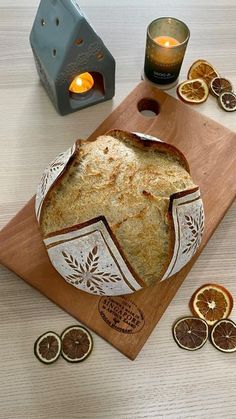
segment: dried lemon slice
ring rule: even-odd
[[[66,361],[75,363],[80,362],[84,360],[88,357],[92,350],[93,346],[93,340],[91,335],[88,330],[81,326],[71,326],[64,330],[61,336],[62,345],[61,354]]]
[[[209,93],[209,90],[207,85],[204,80],[197,78],[199,79],[192,80],[188,80],[181,83],[177,88],[177,93],[178,95],[184,102],[196,104],[204,102],[207,98]]]
[[[34,352],[39,361],[40,361],[46,364],[50,364],[56,361],[60,355],[61,349],[61,339],[56,333],[49,331],[39,337],[36,341],[34,345]]]
[[[214,325],[217,321],[221,319],[226,318],[230,315],[233,305],[233,299],[230,293],[223,286],[215,284],[206,284],[196,290],[196,291],[191,298],[189,305],[191,310],[193,314],[205,320],[210,326]]]
[[[199,318],[191,317],[184,317],[176,322],[173,327],[173,335],[176,342],[181,348],[192,351],[199,349],[205,344],[208,338],[208,327],[207,322]]]
[[[211,341],[214,347],[223,352],[229,353],[236,352],[236,325],[232,320],[228,319],[225,319],[218,321],[214,326],[211,332]]]
[[[236,95],[232,92],[229,91],[221,93],[218,99],[218,101],[221,106],[224,110],[228,112],[232,112],[236,110]]]
[[[218,77],[219,77],[219,75],[212,65],[208,62],[205,60],[199,59],[193,63],[189,70],[187,78],[193,80],[191,79],[201,78],[207,83],[208,87],[210,83],[213,78]]]
[[[212,94],[218,97],[222,92],[229,91],[233,91],[233,87],[230,81],[224,78],[220,77],[216,77],[210,81],[210,90]]]

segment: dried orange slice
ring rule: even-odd
[[[207,98],[209,93],[209,90],[207,85],[204,80],[203,80],[199,78],[198,79],[185,81],[179,84],[177,88],[177,93],[178,95],[184,102],[196,104],[204,102]]]
[[[236,325],[232,320],[228,319],[218,321],[214,326],[211,332],[211,341],[214,347],[223,352],[229,353],[236,352]]]
[[[176,322],[173,327],[173,335],[176,342],[181,348],[192,351],[199,349],[205,344],[208,338],[208,324],[203,320],[199,318],[191,317],[184,317]]]
[[[221,107],[226,111],[231,112],[236,111],[236,95],[232,92],[229,91],[221,93],[218,99],[218,101]]]
[[[208,87],[210,83],[213,78],[218,77],[219,77],[219,75],[212,65],[208,62],[205,60],[199,59],[193,63],[189,70],[187,78],[191,80],[193,79],[200,78],[204,80],[207,83]]]
[[[62,345],[61,354],[66,361],[75,363],[80,362],[86,359],[90,354],[92,350],[93,346],[93,340],[91,335],[88,330],[81,326],[71,326],[64,330],[61,336]]]
[[[232,310],[233,306],[233,299],[231,295],[227,289],[220,285],[214,284],[206,284],[196,290],[196,291],[191,298],[189,305],[191,310],[193,314],[205,320],[211,326],[215,324],[219,319],[227,318],[230,314]]]
[[[210,92],[214,95],[218,97],[222,92],[229,91],[233,91],[233,87],[230,81],[224,78],[220,77],[216,77],[210,81]]]
[[[59,358],[61,349],[61,339],[56,333],[49,331],[39,337],[36,341],[34,347],[34,352],[39,361],[40,361],[46,364],[50,364],[54,362]]]

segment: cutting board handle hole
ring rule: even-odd
[[[138,110],[141,114],[142,115],[146,117],[155,117],[159,114],[160,110],[160,106],[158,102],[156,100],[149,98],[143,98],[138,102],[137,106]]]

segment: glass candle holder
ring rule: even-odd
[[[163,17],[155,20],[150,23],[147,29],[147,35],[144,70],[144,78],[147,79],[162,88],[169,88],[174,86],[178,82],[178,78],[188,41],[190,36],[190,32],[186,24],[177,19],[169,17]]]

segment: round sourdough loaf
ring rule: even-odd
[[[126,258],[136,274],[148,285],[160,280],[168,267],[173,253],[174,227],[168,212],[171,194],[191,189],[195,187],[190,175],[187,161],[179,150],[165,143],[153,141],[146,141],[134,134],[118,130],[112,130],[105,135],[98,137],[94,142],[78,141],[76,154],[67,166],[65,171],[55,183],[46,196],[41,212],[40,223],[44,239],[53,232],[90,220],[101,215],[105,217]]]

